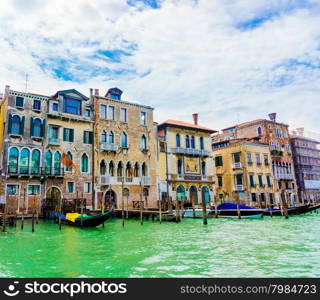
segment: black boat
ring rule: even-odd
[[[88,227],[96,227],[102,224],[106,221],[111,218],[114,212],[114,210],[112,209],[108,211],[103,213],[91,213],[89,212],[85,214],[71,213],[63,214],[55,213],[55,218],[56,216],[57,222],[60,218],[62,224],[64,224],[83,228]]]
[[[217,217],[222,218],[239,218],[239,212],[241,218],[261,218],[263,215],[263,210],[261,209],[251,208],[253,207],[243,205],[239,205],[239,210],[237,204],[231,203],[223,203],[217,206]],[[209,214],[211,215],[215,215],[215,211],[216,210],[212,209]]]
[[[295,215],[302,214],[311,211],[315,209],[309,210],[311,209],[311,205],[309,204],[305,205],[295,207],[291,207],[287,209],[288,215]],[[285,210],[282,210],[278,208],[268,208],[264,210],[263,214],[269,216],[282,216],[285,214]]]

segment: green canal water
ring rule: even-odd
[[[181,223],[162,223],[146,221],[141,226],[138,220],[127,220],[123,229],[120,219],[114,219],[106,223],[104,228],[81,229],[65,226],[59,231],[57,225],[47,221],[41,221],[36,227],[36,233],[31,233],[31,225],[29,220],[22,232],[19,222],[17,228],[10,228],[8,234],[0,233],[0,277],[320,277],[320,213],[302,216],[295,216],[288,219],[277,217],[251,220],[210,219],[207,226],[202,226],[202,220],[194,219],[183,219]]]

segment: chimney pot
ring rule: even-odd
[[[194,125],[198,125],[198,113],[196,113],[192,114],[192,115],[194,123]]]
[[[270,120],[274,122],[276,122],[276,115],[278,114],[274,113],[271,113],[268,115]]]
[[[93,95],[93,89],[91,88],[89,89],[90,93],[90,97],[94,96]]]
[[[94,90],[95,96],[99,96],[99,89],[96,89]]]

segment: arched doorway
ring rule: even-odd
[[[190,189],[190,199],[191,203],[196,204],[198,204],[198,191],[196,187],[195,186],[191,186]]]
[[[182,201],[186,200],[186,196],[185,189],[181,184],[179,187],[178,185],[177,192],[177,199],[178,201]]]
[[[62,198],[60,189],[57,187],[53,186],[49,188],[46,193],[46,198],[44,199],[43,208],[43,212],[45,213],[49,213],[58,209],[61,199]]]
[[[208,187],[204,186],[202,189],[202,202],[204,202],[208,204],[209,202],[210,204],[210,192]]]
[[[110,208],[112,207],[117,208],[116,193],[112,190],[108,190],[105,195],[105,208],[111,209]]]

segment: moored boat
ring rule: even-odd
[[[289,215],[296,215],[301,214],[312,211],[313,210],[309,210],[312,208],[310,204],[306,204],[308,205],[303,205],[295,207],[291,207],[287,209],[288,216]],[[280,209],[281,208],[266,208],[263,213],[264,215],[273,216],[283,216],[285,213],[285,211]]]
[[[231,203],[223,203],[217,206],[217,217],[222,218],[239,218],[239,214],[241,218],[259,218],[263,217],[263,210],[261,209],[253,208],[249,206],[241,205],[239,205],[239,209],[237,204]],[[212,210],[211,214],[215,215],[215,210]]]

